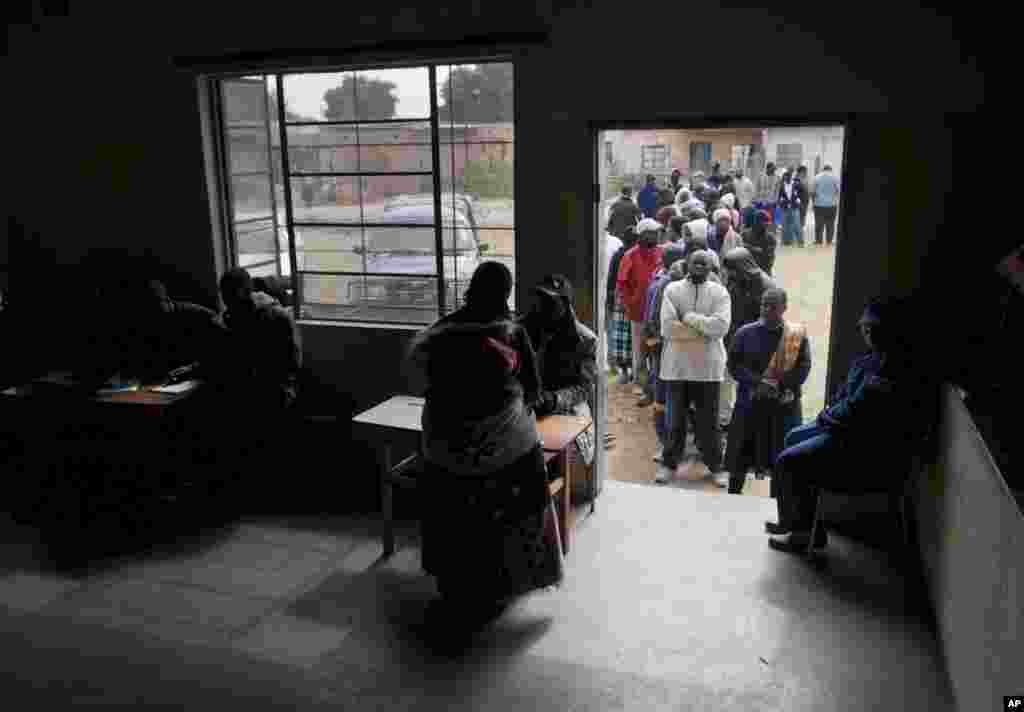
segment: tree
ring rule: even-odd
[[[398,87],[392,82],[347,74],[340,86],[329,89],[324,93],[323,100],[326,106],[324,113],[325,119],[333,121],[344,121],[389,119],[394,117],[398,100],[392,92]],[[358,108],[355,104],[358,96]]]
[[[508,62],[454,67],[442,86],[442,104],[439,108],[439,116],[442,121],[474,123],[488,123],[509,122],[513,121],[513,65]]]

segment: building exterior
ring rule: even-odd
[[[686,177],[698,171],[708,173],[714,163],[719,162],[724,170],[746,164],[762,152],[763,129],[737,129],[729,128],[692,130],[666,129],[607,131],[601,134],[600,159],[601,174],[612,179],[612,188],[608,190],[609,182],[605,180],[606,192],[615,193],[623,178],[632,183],[642,182],[645,174],[651,174],[660,179],[668,177],[675,168]]]
[[[687,177],[698,171],[708,173],[714,163],[721,163],[723,171],[741,167],[751,176],[761,173],[766,162],[774,162],[781,167],[807,166],[810,174],[814,176],[827,163],[839,174],[842,169],[843,147],[843,128],[838,126],[756,129],[709,129],[693,130],[663,129],[616,131],[602,132],[599,162],[605,197],[616,194],[624,181],[639,187],[648,173],[659,179],[667,178],[675,168]]]
[[[764,131],[765,153],[768,161],[774,161],[780,169],[797,167],[801,165],[807,166],[809,174],[813,176],[820,172],[824,165],[831,165],[836,175],[840,175],[842,171],[844,131],[840,125],[833,127],[813,127],[771,128]]]

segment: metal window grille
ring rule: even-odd
[[[226,205],[229,250],[235,264],[245,267],[255,276],[278,275],[291,278],[297,318],[423,325],[461,306],[472,270],[482,259],[498,259],[514,270],[514,127],[510,102],[494,123],[469,121],[441,103],[443,78],[462,77],[455,70],[483,66],[424,63],[409,69],[426,70],[429,108],[421,115],[399,118],[372,118],[362,112],[361,79],[353,82],[354,121],[323,121],[293,114],[285,82],[299,72],[243,77],[223,77],[214,83],[215,118],[220,138],[221,199]],[[461,101],[478,100],[481,92],[462,91]],[[491,202],[468,193],[487,191]],[[336,72],[341,76],[356,75],[366,70]],[[502,61],[512,78],[515,66]]]

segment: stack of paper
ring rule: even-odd
[[[199,385],[200,381],[196,379],[191,379],[175,384],[156,387],[151,390],[161,393],[176,394],[185,393]]]

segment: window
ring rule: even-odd
[[[484,260],[502,261],[514,272],[515,237],[514,192],[513,64],[496,62],[332,72],[292,72],[266,76],[219,79],[220,118],[224,139],[224,188],[232,216],[230,242],[235,261],[255,274],[279,274],[291,278],[300,317],[316,319],[426,324],[459,307],[474,269]]]
[[[668,157],[668,147],[665,145],[649,145],[641,147],[641,169],[647,171],[647,170],[658,171],[667,171],[669,162]]]
[[[776,162],[777,166],[780,170],[792,169],[794,172],[802,164],[803,154],[803,145],[799,143],[791,144],[779,144],[777,147],[777,158]]]
[[[689,169],[691,175],[699,171],[709,175],[711,168],[711,149],[712,147],[710,142],[691,142],[689,147],[690,151]]]

